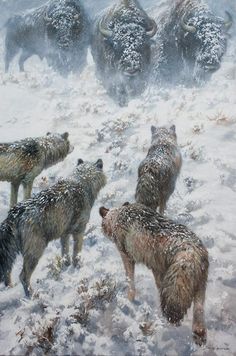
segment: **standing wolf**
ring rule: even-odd
[[[168,219],[163,218],[160,214],[141,204],[132,204],[126,203],[120,208],[116,208],[109,210],[104,207],[100,208],[100,215],[103,217],[102,226],[104,233],[109,239],[115,243],[120,253],[129,282],[129,289],[128,296],[131,301],[135,298],[134,271],[135,269],[135,263],[142,263],[152,270],[155,280],[157,286],[160,291],[160,296],[162,312],[169,322],[178,325],[193,302],[193,336],[196,343],[200,345],[206,342],[206,329],[204,319],[204,304],[205,294],[208,272],[208,253],[201,241],[195,234],[182,225],[176,223]]]
[[[6,143],[0,144],[0,181],[6,181],[11,182],[11,190],[10,207],[14,206],[17,202],[18,191],[20,184],[23,184],[24,192],[24,199],[30,198],[34,179],[45,169],[63,160],[73,149],[68,139],[69,134],[67,132],[61,135],[48,133],[46,136],[33,139],[34,138],[27,138],[23,140],[12,143]]]
[[[141,163],[138,170],[138,182],[135,195],[136,202],[143,204],[155,210],[159,207],[160,214],[163,214],[166,207],[167,201],[174,190],[176,180],[181,168],[182,162],[181,154],[177,144],[177,139],[175,129],[175,124],[168,129],[164,127],[157,128],[153,126],[151,128],[152,135],[151,146],[145,159]]]
[[[96,163],[85,163],[79,159],[77,168],[71,177],[60,181],[48,189],[41,192],[34,197],[23,202],[17,205],[10,210],[7,218],[0,226],[0,281],[4,281],[6,285],[10,285],[10,275],[13,263],[18,252],[23,254],[23,267],[20,277],[26,295],[30,296],[30,279],[33,272],[48,243],[55,239],[61,238],[62,248],[62,255],[68,258],[69,249],[68,240],[71,233],[74,240],[73,262],[75,266],[77,261],[77,255],[82,250],[83,235],[90,216],[91,209],[100,190],[106,184],[106,178],[103,172],[103,163],[100,158]]]

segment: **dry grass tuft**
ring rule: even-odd
[[[111,278],[107,277],[99,280],[89,289],[88,282],[86,279],[82,280],[80,285],[78,289],[79,294],[82,299],[82,301],[77,308],[76,306],[77,312],[70,316],[75,320],[75,321],[83,325],[87,324],[89,318],[89,314],[90,310],[94,309],[96,310],[100,309],[104,309],[106,304],[111,302],[115,299],[117,292],[117,287],[115,282]]]

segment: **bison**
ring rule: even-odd
[[[220,66],[222,58],[226,51],[227,43],[227,32],[232,24],[232,16],[227,12],[228,20],[215,16],[204,0],[175,0],[169,4],[169,8],[163,11],[157,22],[158,27],[153,50],[153,56],[155,76],[158,80],[176,81],[179,82],[180,78],[186,80],[190,83],[201,83],[208,79]]]
[[[9,19],[6,24],[5,53],[5,71],[8,71],[10,63],[16,54],[21,50],[21,54],[19,60],[19,65],[20,71],[24,71],[24,62],[33,55],[38,55],[40,59],[46,58],[49,64],[55,67],[62,74],[72,71],[80,70],[86,62],[87,50],[89,43],[89,20],[79,0],[52,0],[39,8],[30,10],[21,15],[16,15]]]
[[[107,91],[115,100],[121,106],[126,105],[130,97],[134,97],[143,92],[146,86],[150,67],[151,51],[151,38],[156,34],[156,22],[149,17],[136,0],[122,0],[116,5],[107,9],[95,19],[92,34],[92,54],[96,65],[97,73]]]

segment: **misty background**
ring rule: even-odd
[[[31,8],[38,7],[42,4],[48,2],[44,0],[0,0],[0,25],[2,26],[7,19],[15,13],[23,11]],[[219,16],[224,16],[224,11],[226,10],[236,14],[236,0],[208,0],[208,2],[214,11],[216,11]],[[94,16],[98,12],[108,6],[117,2],[113,0],[85,0],[81,1],[89,12],[90,16]],[[146,9],[150,7],[154,6],[162,2],[167,2],[164,0],[140,0],[141,5]],[[234,25],[235,27],[235,20]]]

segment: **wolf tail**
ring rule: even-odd
[[[181,257],[177,259],[174,263],[170,265],[166,273],[161,286],[160,296],[163,315],[168,319],[168,321],[174,324],[178,324],[183,319],[193,300],[196,290],[197,290],[206,283],[208,270],[208,259],[206,249],[201,249],[192,253],[188,251],[181,252]]]
[[[14,227],[15,223],[12,219],[12,211],[14,208],[9,212],[7,219],[0,225],[0,282],[4,281],[6,285],[9,283],[9,277],[12,267],[17,255],[20,251],[20,243],[18,237],[14,231]]]
[[[138,182],[136,189],[135,195],[135,199],[137,203],[143,204],[155,210],[159,204],[159,199],[158,192],[156,188],[156,180],[152,174],[148,172],[146,172],[139,177]]]

